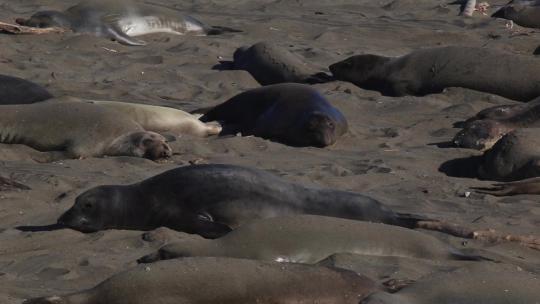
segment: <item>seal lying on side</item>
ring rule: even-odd
[[[516,129],[523,128],[536,128],[540,127],[540,99],[539,98],[522,105],[517,105],[499,106],[486,109],[480,112],[473,118],[466,121],[464,129],[457,133],[453,140],[456,145],[460,147],[482,150],[489,149],[504,135]]]
[[[299,214],[311,214],[387,223],[410,227],[414,227],[419,219],[408,215],[396,214],[372,198],[356,193],[305,186],[287,181],[265,171],[232,165],[196,165],[170,170],[135,184],[122,186],[101,186],[88,190],[77,197],[74,206],[65,212],[58,220],[59,224],[84,232],[91,232],[107,229],[120,229],[151,230],[161,226],[210,238],[216,238],[224,235],[239,226],[254,219]]]
[[[213,35],[225,32],[239,32],[239,31],[224,27],[207,27],[196,19],[173,10],[153,5],[142,4],[129,0],[86,0],[69,8],[65,12],[51,11],[42,11],[35,14],[28,20],[17,19],[18,23],[22,25],[41,28],[52,27],[68,28],[77,33],[88,33],[112,39],[127,45],[145,45],[145,42],[131,37],[155,33],[167,33],[181,35],[187,34],[200,35]]]
[[[157,159],[170,156],[171,150],[164,137],[154,132],[146,131],[138,124],[126,116],[119,115],[117,111],[86,103],[64,103],[45,102],[25,105],[10,105],[0,106],[0,142],[10,144],[24,144],[40,151],[65,151],[65,157],[70,158],[108,156],[133,156]]]
[[[330,66],[330,70],[337,79],[351,82],[364,89],[377,90],[383,94],[393,96],[416,95],[423,95],[442,92],[446,87],[461,87],[494,94],[520,101],[528,101],[540,96],[540,76],[537,72],[540,68],[540,61],[532,57],[502,52],[494,49],[457,46],[452,46],[418,50],[401,57],[393,58],[368,54],[354,56]]]
[[[523,194],[533,194],[537,195],[540,194],[540,178],[536,177],[537,178],[532,178],[513,182],[503,183],[499,183],[495,184],[491,187],[473,187],[474,190],[479,193],[488,194],[496,196],[507,196]]]
[[[536,1],[512,1],[502,7],[490,16],[496,18],[500,18],[510,20],[521,26],[525,27],[534,28],[540,28],[540,2]]]
[[[448,273],[439,273],[408,286],[394,294],[390,294],[383,292],[374,293],[359,304],[477,304],[520,304],[539,303],[540,295],[540,281],[537,276],[523,271],[517,271],[514,266],[508,266],[503,264],[485,263],[476,263],[466,268],[462,268]]]
[[[0,105],[23,104],[29,104],[45,100],[53,97],[46,89],[34,83],[21,78],[4,75],[0,75]]]
[[[316,90],[308,85],[291,83],[286,83],[267,86],[250,90],[237,95],[207,112],[201,118],[202,122],[219,121],[224,124],[225,134],[241,132],[243,136],[252,135],[275,141],[292,146],[308,146],[323,147],[334,144],[338,138],[348,130],[348,124],[342,113],[334,107]]]
[[[174,108],[132,103],[111,101],[105,101],[89,100],[88,102],[110,109],[116,110],[129,117],[134,121],[141,125],[146,130],[160,133],[167,132],[171,132],[177,135],[182,135],[186,134],[203,137],[221,133],[221,126],[214,122],[208,123],[204,123],[199,120],[193,115],[183,111]]]
[[[27,300],[23,304],[146,304],[154,303],[167,304],[185,304],[189,303],[206,304],[224,303],[247,304],[259,303],[263,304],[286,303],[355,304],[377,289],[376,283],[365,277],[350,271],[297,264],[272,263],[250,260],[219,258],[186,258],[188,259],[163,261],[149,266],[140,266],[113,276],[91,289],[62,296],[52,296]]]
[[[540,176],[540,140],[539,135],[540,129],[530,128],[525,129],[519,129],[506,134],[490,149],[484,152],[479,169],[479,176],[485,179],[501,181],[511,181]]]
[[[317,83],[329,80],[322,78],[324,73],[317,73],[317,71],[309,66],[300,58],[294,54],[286,50],[265,42],[260,42],[248,47],[242,47],[237,49],[234,54],[234,59],[233,68],[247,71],[262,85],[266,85],[289,82],[300,83]]]
[[[300,263],[316,263],[336,253],[350,253],[366,255],[411,257],[441,260],[442,259],[477,259],[479,258],[463,254],[428,234],[396,226],[335,218],[309,215],[292,216],[257,220],[241,226],[218,240],[193,239],[172,243],[160,248],[157,252],[141,258],[138,262],[147,263],[159,260],[183,257],[202,256],[246,258],[250,259]]]

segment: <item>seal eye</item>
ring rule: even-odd
[[[92,204],[90,203],[85,203],[83,207],[83,208],[88,210],[92,209]]]

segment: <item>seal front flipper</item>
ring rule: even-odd
[[[212,239],[219,238],[233,230],[227,225],[214,221],[210,214],[204,212],[198,215],[193,221],[192,226],[194,233],[198,234],[205,238]]]

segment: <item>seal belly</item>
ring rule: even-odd
[[[192,32],[199,33],[204,33],[204,29],[201,25],[188,21],[183,20],[179,21],[153,16],[146,16],[142,17],[136,16],[122,18],[118,21],[118,25],[125,34],[131,37],[155,33],[167,33],[181,35]]]

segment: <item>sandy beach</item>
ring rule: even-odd
[[[491,229],[517,235],[540,234],[540,206],[537,195],[498,197],[474,193],[469,187],[489,186],[492,182],[452,176],[439,168],[449,160],[482,154],[478,151],[444,146],[459,131],[453,125],[490,106],[518,103],[495,95],[459,88],[449,88],[442,93],[418,97],[389,97],[340,81],[313,85],[348,119],[349,131],[334,145],[323,149],[311,147],[295,148],[255,137],[182,137],[170,143],[174,153],[170,159],[157,162],[133,157],[112,157],[63,160],[51,163],[35,162],[41,153],[26,146],[0,144],[0,175],[27,186],[29,190],[0,187],[0,303],[15,304],[32,297],[67,293],[91,287],[112,275],[136,265],[136,259],[159,248],[164,241],[147,242],[141,239],[142,232],[114,230],[85,234],[68,229],[41,232],[21,231],[15,227],[53,224],[60,215],[72,205],[77,194],[97,185],[134,183],[167,170],[192,163],[218,163],[242,165],[267,170],[292,181],[357,192],[372,196],[399,212],[418,214],[476,229]],[[459,6],[447,4],[447,0],[311,0],[203,0],[193,1],[151,0],[155,4],[180,10],[208,24],[240,29],[244,32],[201,37],[154,34],[142,37],[149,44],[142,47],[125,46],[106,39],[74,33],[42,35],[0,35],[0,73],[23,78],[44,86],[55,96],[69,95],[89,99],[112,100],[166,106],[189,111],[218,104],[243,91],[260,86],[247,71],[216,68],[222,61],[231,61],[236,48],[267,41],[302,57],[306,63],[325,73],[329,65],[355,54],[371,53],[388,56],[399,56],[421,48],[455,45],[493,48],[530,56],[540,43],[539,31],[516,26],[510,31],[504,21],[477,13],[471,18],[458,17]],[[470,262],[355,257],[345,254],[330,262],[354,269],[380,282],[393,278],[416,280],[429,274],[455,268]],[[459,248],[477,248],[504,257],[514,267],[540,272],[540,252],[514,243],[493,244],[459,238],[436,232],[426,232]],[[11,22],[18,17],[27,17],[39,10],[64,9],[79,2],[75,0],[0,0],[0,21]],[[492,7],[507,1],[490,1]]]

